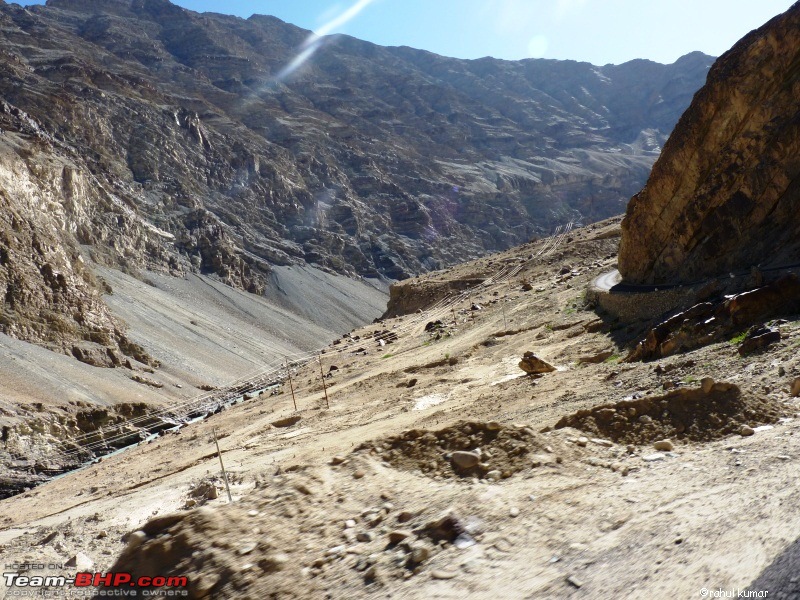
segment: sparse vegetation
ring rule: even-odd
[[[745,338],[747,334],[747,331],[743,331],[730,339],[729,342],[730,344],[737,345],[741,343]]]

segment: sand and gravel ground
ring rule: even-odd
[[[701,598],[701,590],[746,588],[800,533],[800,506],[794,500],[800,453],[800,402],[789,395],[790,384],[799,374],[800,321],[790,319],[779,325],[783,339],[763,352],[742,359],[728,341],[652,363],[624,363],[622,341],[633,340],[640,331],[603,320],[582,302],[590,279],[613,267],[616,248],[615,223],[570,232],[558,247],[539,254],[543,241],[422,278],[424,282],[482,277],[510,264],[522,267],[512,277],[474,289],[449,308],[406,315],[358,329],[321,355],[331,407],[324,401],[318,362],[299,368],[294,376],[296,413],[288,384],[193,424],[0,503],[0,555],[3,563],[59,563],[83,552],[98,570],[124,569],[139,573],[188,575],[192,598]],[[718,423],[673,402],[666,389],[700,390],[703,378],[738,385],[741,407],[729,412],[714,409]],[[602,418],[573,418],[573,427],[552,429],[562,418],[605,405],[621,414],[633,407],[647,413],[650,423],[632,417],[613,431],[602,428]],[[557,367],[537,379],[526,376],[516,364],[528,350]],[[481,468],[459,472],[451,466],[451,452],[480,449]],[[211,430],[217,430],[235,502],[227,504]],[[682,420],[683,432],[652,426],[674,409]],[[655,450],[652,437],[673,431],[671,452]],[[396,332],[397,339],[380,346],[374,334]],[[743,437],[736,433],[741,423],[755,427],[755,435]],[[708,400],[699,390],[686,396],[701,404]],[[287,427],[282,420],[294,415],[301,418]]]

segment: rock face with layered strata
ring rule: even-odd
[[[126,365],[127,357],[146,359],[102,301],[103,285],[92,275],[94,262],[135,274],[147,270],[179,276],[192,272],[212,276],[229,285],[258,294],[274,292],[275,267],[310,264],[348,276],[399,279],[524,241],[565,221],[600,217],[619,211],[625,198],[640,186],[674,122],[705,75],[711,58],[695,52],[668,66],[646,61],[600,67],[567,61],[461,61],[407,48],[385,48],[344,36],[327,37],[311,61],[290,76],[285,71],[310,33],[271,17],[240,18],[185,10],[164,0],[49,0],[45,6],[0,5],[0,332],[43,345],[98,366]]]
[[[717,61],[709,72],[707,84],[700,90],[680,120],[653,169],[645,188],[630,200],[623,226],[618,268],[626,281],[636,283],[685,283],[760,266],[776,266],[800,262],[800,62],[800,3],[743,38]]]
[[[161,240],[152,235],[150,252],[166,270],[196,270],[257,293],[267,284],[271,265],[313,263],[337,272],[368,277],[403,278],[523,242],[569,220],[595,220],[620,212],[626,199],[641,185],[673,125],[704,78],[712,58],[695,52],[667,66],[640,59],[621,65],[596,66],[572,61],[457,60],[409,48],[386,48],[344,36],[329,37],[301,70],[285,72],[310,33],[266,15],[242,18],[184,10],[164,0],[49,0],[46,6],[0,5],[0,97],[24,112],[65,151],[73,150],[102,185],[138,216],[175,237]],[[123,258],[133,266],[150,259],[133,249]],[[91,226],[83,229],[93,245],[108,246]],[[102,252],[117,259],[123,252],[105,247]]]

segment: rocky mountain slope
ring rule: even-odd
[[[765,350],[740,357],[737,344],[727,340],[654,362],[623,362],[626,341],[636,341],[636,329],[600,317],[582,300],[585,286],[617,260],[618,219],[407,281],[431,303],[356,330],[329,346],[322,356],[327,402],[317,360],[298,368],[292,381],[238,405],[0,503],[0,554],[7,565],[45,564],[43,570],[19,565],[7,571],[24,575],[71,575],[80,570],[186,577],[189,598],[498,598],[698,598],[701,590],[746,590],[800,534],[800,512],[793,483],[798,478],[800,391],[800,322],[796,313],[775,324],[783,338]],[[520,366],[529,351],[554,369],[528,375]],[[229,505],[213,437],[217,435],[234,501]],[[784,587],[769,587],[768,592],[791,591],[791,568]],[[477,282],[468,290],[457,290],[459,281]]]
[[[90,245],[105,259],[178,271],[194,269],[256,293],[263,290],[271,266],[310,262],[344,273],[400,278],[522,242],[570,219],[596,219],[618,213],[629,196],[641,183],[675,122],[704,78],[712,59],[695,52],[668,66],[641,60],[601,67],[568,61],[455,60],[408,48],[384,48],[341,35],[326,40],[308,63],[291,75],[282,75],[310,33],[270,17],[254,16],[247,20],[215,14],[196,14],[161,0],[51,0],[44,6],[0,5],[0,95],[40,132],[35,152],[53,152],[74,162],[72,170],[106,200],[86,199],[79,225],[69,224],[81,244]]]
[[[637,283],[688,283],[727,273],[797,264],[800,260],[800,106],[796,100],[800,94],[800,3],[743,38],[714,64],[704,85],[680,120],[652,172],[645,188],[630,201],[623,227],[618,268],[626,281]]]

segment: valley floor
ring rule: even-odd
[[[700,598],[747,588],[800,533],[800,505],[794,501],[794,483],[800,475],[800,401],[790,396],[790,384],[800,373],[800,321],[781,323],[782,341],[763,352],[743,359],[727,341],[653,363],[625,363],[622,343],[635,339],[637,331],[602,319],[583,302],[584,290],[592,279],[615,266],[618,220],[528,245],[419,279],[421,291],[453,279],[487,279],[448,304],[356,329],[321,355],[330,406],[325,401],[317,361],[298,368],[293,380],[297,411],[288,385],[115,456],[0,503],[0,555],[4,564],[34,563],[59,564],[82,552],[94,565],[87,570],[186,575],[194,598]],[[738,385],[747,401],[770,408],[751,413],[756,427],[777,410],[782,417],[748,437],[704,431],[701,437],[672,437],[673,451],[656,451],[650,443],[631,444],[568,428],[553,428],[561,417],[605,404],[648,398],[657,404],[667,388],[697,388],[705,377]],[[478,444],[491,473],[458,478],[440,449],[471,449]],[[527,350],[553,364],[557,370],[534,379],[517,366]],[[216,430],[235,502],[227,502],[213,439]]]

